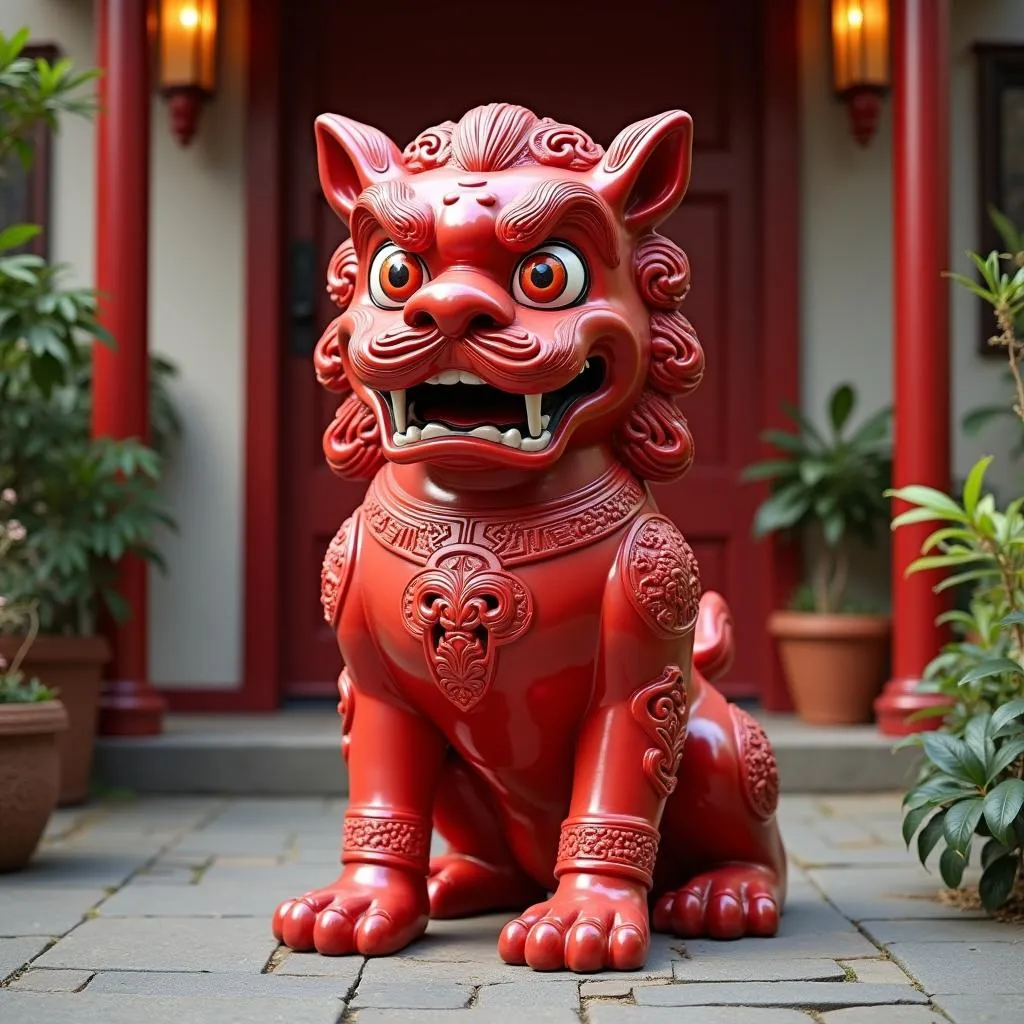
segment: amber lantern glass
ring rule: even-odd
[[[860,145],[866,145],[874,135],[881,109],[882,100],[888,91],[890,83],[889,61],[890,53],[889,13],[887,0],[832,0],[832,55],[833,83],[836,94],[848,105],[853,133]]]
[[[159,78],[161,93],[168,99],[172,129],[182,145],[188,144],[195,132],[202,106],[214,93],[216,82],[216,59],[218,23],[217,0],[160,0],[159,19]]]

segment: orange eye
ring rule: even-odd
[[[580,300],[586,292],[588,281],[588,270],[580,254],[568,245],[552,242],[541,247],[526,256],[518,265],[513,277],[511,290],[514,297],[520,304],[536,308],[561,309],[572,305]]]
[[[398,309],[423,285],[427,277],[424,265],[417,257],[390,243],[381,248],[375,256],[371,264],[368,281],[369,291],[374,303],[383,308]]]
[[[550,302],[559,298],[565,288],[567,276],[564,264],[555,256],[549,253],[539,253],[530,257],[521,265],[518,276],[519,287],[526,298],[537,304]]]

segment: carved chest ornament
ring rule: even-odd
[[[426,662],[436,685],[451,702],[465,712],[480,702],[489,688],[496,670],[498,646],[514,641],[528,629],[533,613],[532,597],[520,579],[503,570],[495,554],[474,545],[452,545],[435,552],[425,569],[409,582],[403,596],[403,620],[408,631],[422,640]]]

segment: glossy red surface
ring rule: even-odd
[[[658,513],[645,481],[677,478],[692,460],[692,439],[675,398],[698,386],[705,364],[695,334],[679,310],[690,284],[684,253],[652,229],[681,202],[689,178],[691,121],[674,110],[625,128],[605,152],[581,130],[496,103],[426,131],[403,152],[372,127],[331,115],[316,123],[324,195],[352,232],[329,268],[329,291],[343,312],[324,334],[314,356],[318,380],[342,400],[323,445],[328,462],[340,475],[373,477],[362,505],[339,530],[323,563],[322,602],[346,663],[338,688],[351,795],[338,880],[278,907],[273,932],[289,946],[330,954],[394,952],[422,934],[429,918],[518,909],[498,940],[503,959],[538,969],[635,969],[645,961],[651,925],[684,936],[773,935],[785,894],[785,859],[774,816],[779,788],[775,761],[760,725],[717,693],[707,678],[727,670],[732,654],[732,624],[722,597],[702,590],[695,556],[673,522]],[[450,844],[445,856],[428,859],[432,824]]]

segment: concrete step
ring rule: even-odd
[[[267,715],[240,714],[168,715],[162,736],[141,738],[99,738],[94,772],[99,788],[151,793],[257,795],[340,795],[348,792],[347,773],[339,751],[339,722],[333,707],[286,709]],[[784,793],[886,792],[905,788],[919,757],[914,750],[893,751],[893,741],[880,735],[874,726],[812,727],[794,717],[768,715],[751,708],[752,713],[764,724],[776,753]]]

